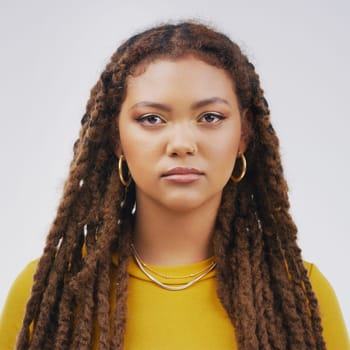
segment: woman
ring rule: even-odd
[[[18,329],[17,349],[326,349],[347,349],[348,340],[337,302],[329,285],[316,267],[303,261],[296,240],[296,228],[290,216],[286,182],[283,175],[277,137],[270,121],[268,106],[253,65],[227,37],[203,25],[187,22],[176,25],[163,25],[133,36],[118,49],[91,92],[79,137],[74,146],[74,156],[57,215],[49,232],[44,252],[38,263],[34,262],[20,275],[11,292],[3,316],[0,336],[7,339],[4,347],[13,348]],[[21,305],[25,304],[34,269],[34,281],[24,317]]]

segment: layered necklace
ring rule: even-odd
[[[216,265],[216,261],[212,261],[210,265],[201,270],[197,272],[186,275],[178,276],[171,276],[160,273],[156,271],[143,261],[137,251],[134,245],[132,243],[131,247],[133,252],[133,256],[137,265],[147,278],[154,283],[160,287],[167,290],[172,291],[178,291],[186,289],[202,279],[214,269]],[[186,278],[193,278],[189,282],[185,283],[176,283],[175,285],[171,285],[161,282],[157,277],[157,276],[164,279],[173,280],[178,280]]]

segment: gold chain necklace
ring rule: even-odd
[[[198,272],[180,276],[172,276],[166,275],[156,271],[143,261],[139,254],[133,244],[132,246],[131,244],[134,254],[145,269],[153,274],[163,278],[166,279],[182,279],[196,277],[207,271],[208,269],[212,270],[212,266],[215,266],[215,261],[214,261],[209,265],[211,266],[206,267],[199,271]]]
[[[137,252],[135,246],[131,245],[133,252],[133,256],[138,266],[143,273],[153,282],[159,286],[167,290],[172,291],[178,291],[183,290],[188,288],[203,278],[216,267],[216,262],[214,261],[206,268],[196,273],[193,273],[186,276],[169,276],[158,273],[152,269],[145,263],[142,260]],[[169,279],[176,279],[192,277],[193,278],[191,281],[173,286],[163,283],[156,278],[156,277],[151,274],[151,272],[161,277]]]

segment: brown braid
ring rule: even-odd
[[[34,283],[16,349],[90,349],[94,338],[100,349],[122,349],[127,320],[128,268],[135,198],[135,184],[125,189],[118,179],[116,150],[119,144],[118,117],[126,91],[127,77],[136,73],[138,68],[160,58],[176,59],[191,55],[226,71],[232,79],[238,99],[240,110],[245,112],[242,124],[248,145],[246,153],[249,168],[245,177],[238,185],[230,182],[225,186],[212,239],[213,247],[217,262],[217,294],[234,326],[239,349],[325,349],[317,303],[297,243],[297,230],[289,213],[288,190],[281,163],[278,139],[270,122],[269,109],[255,69],[237,45],[224,35],[198,23],[184,22],[176,25],[168,24],[156,27],[134,36],[119,47],[91,92],[79,135],[73,149],[74,155],[57,214],[49,232],[45,248],[34,277]],[[116,267],[111,260],[115,255],[119,259]]]

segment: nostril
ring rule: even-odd
[[[168,155],[172,157],[185,156],[183,155],[191,156],[196,154],[197,152],[197,147],[193,146],[180,145],[176,147],[168,147],[167,152]]]

